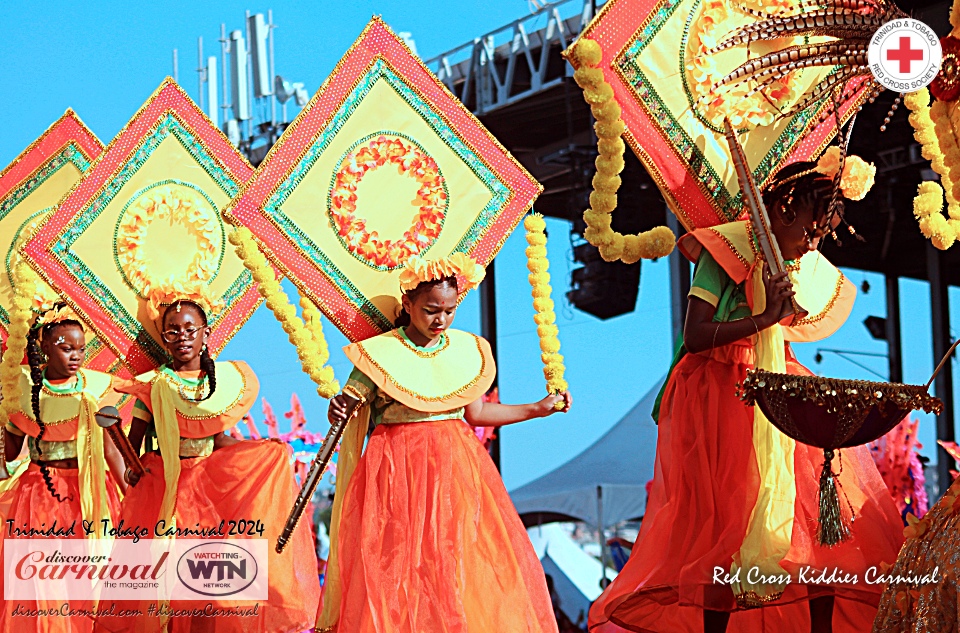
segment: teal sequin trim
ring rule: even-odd
[[[489,190],[491,198],[452,251],[467,253],[481,237],[510,199],[510,190],[459,137],[439,115],[382,59],[377,59],[347,97],[340,109],[331,119],[327,126],[317,137],[300,162],[264,205],[263,213],[279,226],[301,251],[335,284],[346,299],[380,329],[385,331],[393,327],[391,319],[381,313],[337,268],[315,243],[282,211],[281,207],[330,144],[377,82],[383,80],[416,111],[446,145],[452,150]]]
[[[168,358],[161,346],[143,330],[137,318],[126,310],[113,294],[72,250],[72,246],[112,201],[167,137],[173,136],[189,154],[230,198],[236,196],[242,183],[237,183],[173,113],[169,112],[143,138],[140,147],[105,186],[97,197],[81,210],[52,247],[51,251],[86,289],[98,304],[113,317],[131,339],[137,339],[148,353],[159,362],[163,362]],[[244,269],[223,299],[228,302],[240,296],[252,286],[252,275]],[[214,319],[210,325],[215,325],[219,319]]]

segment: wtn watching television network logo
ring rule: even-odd
[[[201,544],[188,550],[180,557],[177,567],[177,575],[182,583],[196,593],[206,596],[231,596],[241,592],[252,584],[258,575],[259,567],[255,556],[245,548],[229,542],[213,542]]]

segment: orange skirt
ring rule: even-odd
[[[68,500],[61,502],[54,498],[47,488],[38,465],[32,462],[12,488],[0,496],[0,507],[8,508],[3,517],[3,538],[17,538],[8,534],[6,520],[12,520],[14,527],[39,529],[43,526],[50,528],[56,523],[56,527],[66,529],[73,525],[74,538],[84,538],[84,532],[81,522],[80,492],[78,470],[74,469],[48,468],[54,487],[59,495]],[[17,614],[40,610],[61,610],[65,602],[69,602],[70,609],[91,612],[93,605],[88,602],[60,601],[3,601],[3,574],[0,575],[0,631],[47,633],[88,633],[93,630],[93,619],[87,616],[62,616],[26,617]],[[107,503],[112,518],[119,514],[120,502],[116,487],[107,473]],[[3,543],[0,539],[0,561],[3,554]]]
[[[594,604],[589,617],[591,631],[702,632],[702,609],[731,612],[728,631],[777,631],[807,633],[811,624],[806,601],[824,594],[835,595],[834,628],[835,633],[869,631],[883,586],[866,582],[867,571],[894,562],[903,539],[901,519],[866,447],[838,450],[842,457],[841,502],[850,521],[847,497],[855,513],[850,539],[833,548],[820,547],[816,541],[819,475],[823,460],[823,451],[797,442],[794,457],[796,496],[791,548],[780,566],[793,577],[781,598],[762,609],[738,610],[730,585],[714,581],[714,567],[728,571],[745,535],[760,485],[752,444],[753,410],[735,397],[736,387],[753,363],[752,347],[736,344],[713,350],[710,355],[688,354],[677,365],[671,375],[662,402],[654,477],[640,533],[625,568]],[[842,584],[811,574],[806,566],[857,575],[857,582]],[[810,374],[788,354],[788,373]]]
[[[542,567],[493,464],[474,434],[460,421],[443,421],[379,426],[372,435],[347,489],[341,521],[338,551],[343,584],[338,630],[345,633],[458,633],[495,631],[499,633],[557,633],[556,625]]]
[[[215,451],[209,457],[182,459],[176,510],[177,526],[181,528],[215,528],[222,521],[261,520],[265,528],[263,534],[246,538],[268,538],[268,600],[258,605],[256,616],[205,617],[175,617],[170,619],[169,633],[279,633],[300,632],[313,627],[320,591],[317,559],[310,518],[302,520],[282,554],[276,554],[274,547],[298,493],[285,445],[266,440],[241,442]],[[120,514],[125,528],[146,527],[153,534],[158,518],[165,486],[162,457],[154,451],[141,459],[148,472],[125,496]],[[159,618],[146,615],[139,618],[101,618],[97,630],[140,633],[161,631]],[[170,609],[203,609],[207,603],[222,609],[249,609],[253,603],[207,599],[198,601],[171,601]],[[117,608],[146,610],[146,604],[117,603]]]

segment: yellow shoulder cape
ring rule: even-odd
[[[411,345],[397,329],[344,347],[345,354],[356,367],[367,376],[387,395],[408,407],[422,412],[443,412],[466,406],[483,396],[492,385],[496,369],[489,343],[477,335],[457,330],[450,330],[445,333],[445,339],[436,350],[424,350]]]

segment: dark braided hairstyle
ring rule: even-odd
[[[434,287],[445,286],[450,287],[458,292],[458,284],[456,276],[451,276],[426,282],[421,282],[418,286],[406,292],[405,294],[412,302],[416,297]],[[401,310],[394,323],[395,328],[405,327],[411,324],[411,319],[409,313],[401,306]]]
[[[39,432],[35,439],[37,454],[42,458],[42,452],[40,444],[45,432],[45,426],[41,416],[40,399],[43,383],[43,370],[44,358],[40,347],[39,340],[41,333],[46,337],[51,335],[58,328],[64,326],[74,326],[82,328],[81,324],[74,320],[67,320],[44,325],[35,324],[28,333],[27,342],[27,354],[31,379],[31,405]],[[56,491],[48,467],[43,461],[39,461],[38,465],[47,488],[52,496],[59,502],[72,501],[72,495],[64,498]],[[54,309],[62,307],[58,305]]]
[[[198,402],[208,399],[212,396],[216,388],[216,380],[215,363],[210,355],[206,345],[204,345],[200,355],[200,366],[209,383],[209,389],[208,393],[197,401]],[[203,308],[196,302],[184,299],[178,299],[169,306],[164,312],[161,322],[161,327],[165,320],[166,316],[172,308],[178,310],[183,306],[189,306],[194,308],[200,316],[204,327],[208,327],[208,322],[206,314]]]
[[[803,206],[812,209],[815,220],[820,220],[827,214],[831,200],[831,191],[833,180],[827,176],[818,172],[811,172],[817,166],[816,162],[793,162],[777,172],[776,176],[763,190],[764,203],[769,212],[780,213],[785,224],[790,225],[796,218],[796,206]],[[810,172],[798,178],[796,176],[804,172]]]

